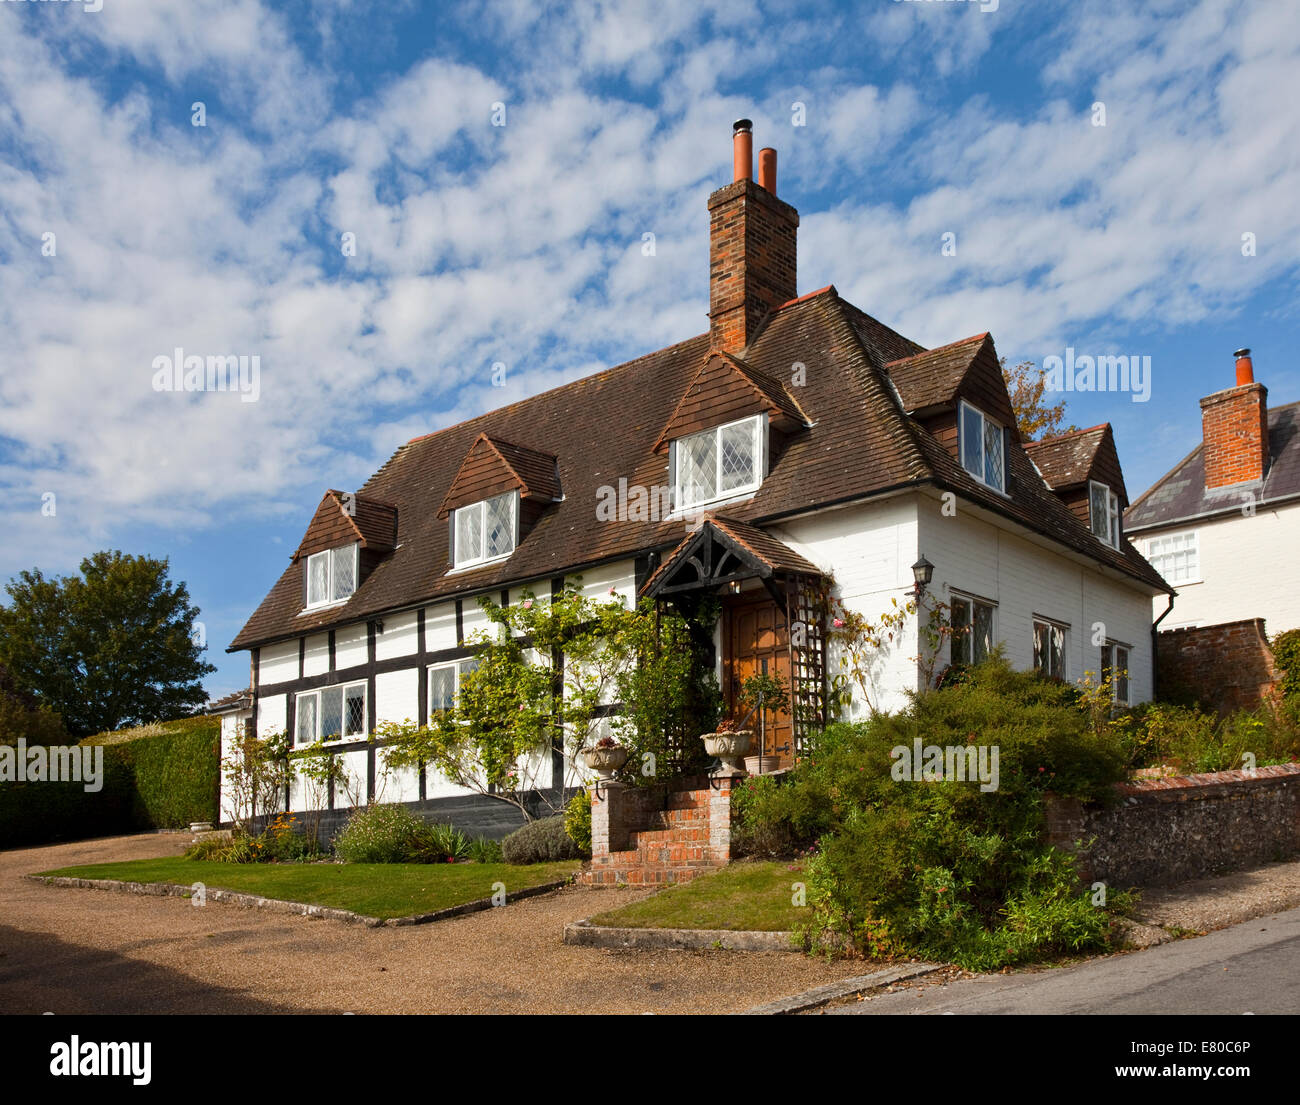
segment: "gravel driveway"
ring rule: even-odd
[[[565,946],[560,941],[564,924],[643,896],[647,892],[572,888],[457,919],[413,927],[368,929],[339,922],[272,914],[214,903],[198,909],[187,900],[51,887],[22,878],[24,874],[70,865],[178,855],[188,843],[189,834],[148,834],[0,852],[0,1011],[7,1013],[255,1013],[259,1012],[386,1013],[729,1013],[862,972],[861,962],[829,963],[790,953],[649,951],[625,952]]]

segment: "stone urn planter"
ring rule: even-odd
[[[601,779],[607,781],[612,779],[614,774],[624,766],[629,756],[628,749],[616,744],[603,746],[599,745],[583,749],[580,755],[586,766],[595,771]]]
[[[751,729],[725,732],[718,732],[701,735],[708,754],[721,760],[722,764],[719,774],[743,774],[745,770],[741,767],[740,760],[748,751],[754,734]]]

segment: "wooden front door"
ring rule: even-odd
[[[747,677],[757,672],[781,677],[789,694],[791,672],[785,611],[777,606],[769,595],[756,599],[728,598],[724,606],[724,694],[730,717],[740,720],[746,709],[740,702],[740,685]],[[789,708],[783,712],[767,710],[765,714],[763,756],[775,756],[780,767],[793,764],[793,730]],[[745,725],[756,732],[751,754],[758,754],[757,742],[760,726],[757,714]]]

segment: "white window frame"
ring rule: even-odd
[[[368,685],[366,681],[356,681],[345,684],[339,684],[310,691],[300,692],[295,696],[295,718],[293,747],[303,747],[321,739],[321,696],[326,692],[339,690],[342,696],[341,729],[339,736],[323,741],[327,745],[367,740],[368,706]],[[356,733],[347,733],[347,707],[349,692],[359,688],[361,692],[363,722],[361,730]],[[309,740],[303,740],[301,734],[302,702],[310,697],[316,700],[314,732]]]
[[[990,610],[988,651],[991,651],[997,645],[997,603],[968,593],[952,591],[950,595],[950,609],[952,602],[958,601],[967,603],[970,608],[970,621],[965,624],[969,627],[962,638],[968,643],[966,647],[969,654],[969,659],[957,660],[953,654],[958,643],[958,638],[955,634],[950,637],[950,662],[955,663],[978,664],[983,657],[977,659],[974,654],[974,629],[976,604]]]
[[[432,676],[434,671],[450,669],[454,673],[453,702],[453,709],[457,701],[459,694],[462,676],[478,666],[478,657],[466,657],[461,659],[430,665],[428,669],[426,709],[428,718],[431,720],[447,708],[439,706],[435,709],[432,699],[434,685]],[[467,665],[473,665],[463,672],[461,668]]]
[[[962,469],[982,484],[1003,495],[1007,495],[1006,486],[1008,478],[1008,459],[1006,446],[1005,427],[990,417],[981,409],[963,399],[959,401],[958,416],[958,462]],[[985,478],[986,461],[985,452],[985,442],[987,431],[986,426],[993,426],[998,430],[999,440],[1002,444],[1002,461],[1001,466],[1002,486],[990,483]],[[979,417],[981,429],[979,437],[980,457],[980,470],[977,474],[965,466],[965,410],[969,410]]]
[[[518,547],[519,535],[519,491],[511,491],[458,508],[452,512],[450,534],[453,556],[453,571],[507,560]],[[486,554],[487,525],[486,521],[488,504],[508,497],[511,507],[511,547],[507,552],[489,557],[485,555],[462,559],[457,535],[459,518],[463,512],[476,511],[480,512],[480,535],[482,552]]]
[[[359,566],[359,543],[355,542],[346,546],[338,546],[309,555],[306,562],[305,587],[304,597],[306,609],[316,609],[345,602],[355,593],[358,584]],[[334,597],[334,576],[335,554],[351,549],[353,588],[346,595]],[[312,562],[318,561],[322,557],[326,557],[326,598],[315,602],[311,601]]]
[[[1119,498],[1116,492],[1106,484],[1093,480],[1089,480],[1089,518],[1091,531],[1098,539],[1116,549],[1120,547],[1121,518],[1119,508]],[[1097,521],[1094,516],[1093,507],[1093,488],[1098,488],[1104,491],[1107,499],[1107,519],[1108,533],[1104,536],[1097,531]]]
[[[1034,669],[1047,676],[1064,680],[1068,678],[1069,659],[1068,648],[1068,624],[1034,614],[1031,620],[1031,633],[1036,635],[1040,627],[1060,634],[1060,642],[1061,672],[1044,671],[1038,664],[1038,651],[1036,642],[1031,637]],[[1049,643],[1049,655],[1051,650]]]
[[[671,444],[671,469],[674,511],[693,511],[707,505],[742,497],[758,490],[767,474],[767,414],[762,413],[715,426],[709,429],[674,440]],[[688,502],[684,500],[684,486],[680,476],[686,443],[707,435],[715,436],[715,495]],[[749,484],[721,491],[723,454],[722,435],[725,430],[746,423],[751,424],[754,448],[753,464],[754,478]]]
[[[1199,551],[1199,530],[1187,530],[1150,537],[1145,543],[1145,556],[1158,573],[1170,583],[1176,586],[1182,586],[1204,582]],[[1178,551],[1186,551],[1191,562],[1191,574],[1188,578],[1177,580],[1162,570],[1157,561],[1177,555]],[[1164,553],[1159,552],[1157,548],[1160,543],[1174,541],[1180,539],[1189,539],[1185,550],[1174,549]]]
[[[1131,705],[1132,693],[1132,646],[1123,642],[1107,639],[1102,647],[1102,661],[1098,678],[1104,683],[1107,671],[1113,672],[1117,670],[1124,673],[1122,679],[1114,679],[1112,686],[1112,700],[1116,705],[1125,706]],[[1123,668],[1118,665],[1118,651],[1124,651],[1126,659]],[[1122,681],[1124,691],[1123,698],[1120,694]]]

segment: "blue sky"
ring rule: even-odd
[[[104,0],[0,3],[0,487],[8,507],[0,534],[0,580],[30,566],[61,574],[101,547],[166,557],[203,612],[215,696],[247,684],[247,656],[223,650],[283,568],[325,488],[355,489],[406,439],[697,334],[707,329],[707,193],[730,180],[730,122],[752,117],[756,144],[779,149],[779,194],[800,210],[800,291],[828,285],[910,338],[931,347],[987,330],[1010,360],[1118,352],[1152,358],[1150,401],[1118,393],[1068,396],[1071,422],[1113,422],[1131,495],[1140,493],[1199,441],[1199,397],[1233,384],[1232,350],[1247,344],[1274,405],[1300,399],[1296,347],[1300,201],[1300,22],[1290,5],[1216,1],[870,0],[860,4],[667,2],[646,4],[417,3]],[[179,347],[189,353],[258,356],[259,397],[154,390],[155,360]],[[495,362],[506,364],[505,388],[491,386]],[[493,104],[505,104],[505,126],[492,126]]]

